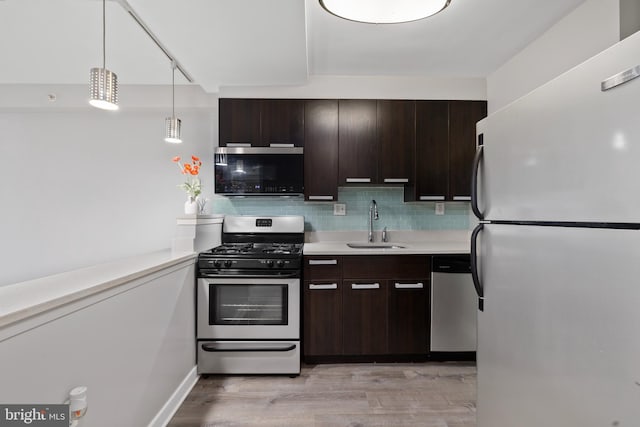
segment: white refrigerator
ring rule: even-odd
[[[479,296],[477,361],[478,367],[477,427],[640,427],[640,78],[633,79],[640,71],[640,36],[638,32],[484,119],[478,125],[478,150],[475,163],[472,208],[480,221],[472,236],[472,271]]]

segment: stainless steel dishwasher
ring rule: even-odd
[[[470,255],[443,255],[432,257],[431,297],[430,352],[432,358],[438,358],[438,354],[444,359],[474,359],[477,341],[477,297],[470,273]]]

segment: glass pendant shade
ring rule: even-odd
[[[117,104],[118,100],[117,75],[106,68],[92,68],[90,71],[90,105],[101,109],[110,110],[116,110],[119,108]]]
[[[165,141],[171,143],[182,143],[181,136],[181,119],[174,117],[166,118],[166,134]]]
[[[319,0],[322,7],[330,13],[339,17],[349,20],[366,23],[385,24],[408,22],[422,19],[435,14],[441,11],[448,6],[451,0]]]

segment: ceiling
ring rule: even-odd
[[[423,20],[404,24],[374,25],[346,21],[324,12],[317,0],[128,0],[130,6],[193,78],[205,91],[214,93],[222,86],[291,85],[305,84],[309,75],[332,75],[468,77],[485,77],[585,0],[556,0],[549,2],[534,0],[452,0],[450,6],[441,13]],[[89,68],[102,66],[102,2],[98,0],[0,0],[0,53],[3,59],[0,69],[0,84],[88,84]],[[169,60],[124,9],[127,0],[109,0],[106,6],[106,67],[117,73],[120,84],[171,84],[171,67]],[[176,72],[176,84],[187,83],[186,78]]]

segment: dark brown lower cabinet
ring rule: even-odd
[[[388,282],[389,294],[389,323],[388,338],[390,351],[396,354],[424,354],[428,351],[429,333],[427,317],[430,313],[424,308],[430,306],[428,302],[429,282],[422,280],[409,281],[405,280],[392,280]]]
[[[389,353],[388,342],[388,332],[387,309],[388,305],[386,281],[376,280],[343,280],[343,339],[345,355],[380,355]]]
[[[426,356],[428,349],[429,289],[430,257],[423,255],[371,256],[305,257],[305,266],[303,327],[304,356],[314,361],[321,361],[324,356],[327,361],[346,360],[353,358],[383,357],[389,360],[404,356]]]
[[[309,356],[332,356],[342,354],[343,348],[343,300],[342,287],[340,281],[305,281],[303,294],[304,306],[304,324],[303,329],[304,355]]]

